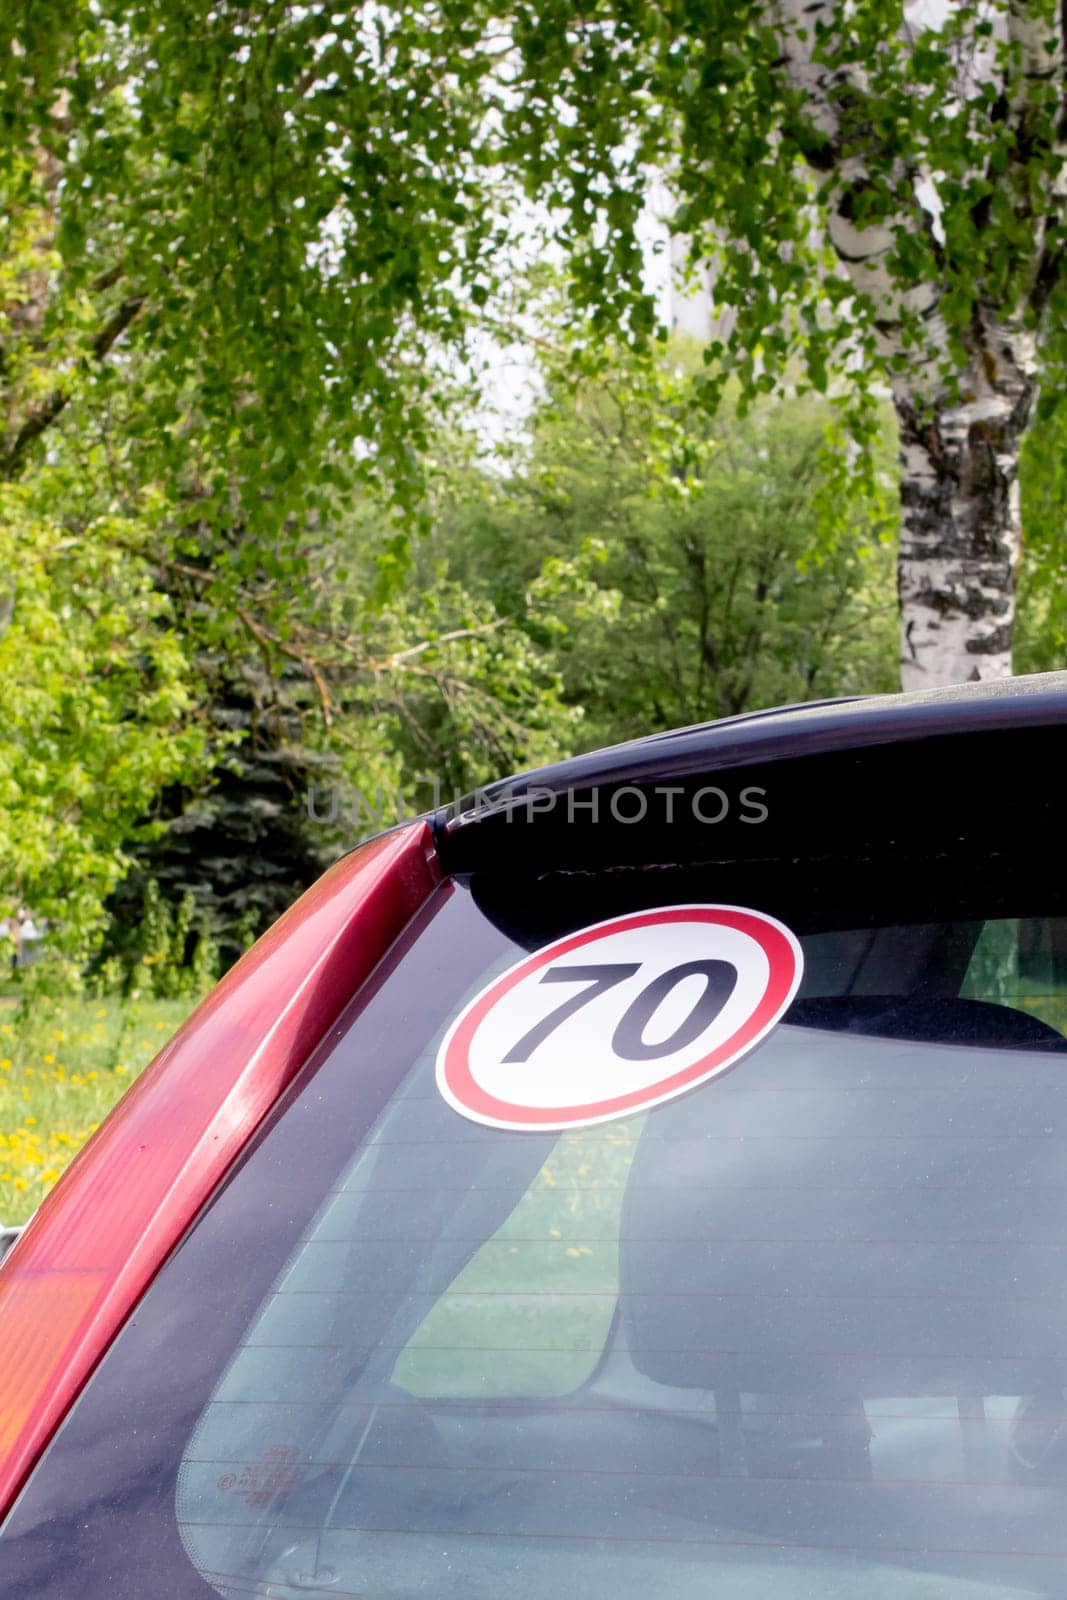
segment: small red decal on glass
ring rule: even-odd
[[[758,1044],[780,1020],[795,996],[802,975],[803,953],[794,934],[775,918],[754,910],[722,905],[682,905],[619,916],[554,941],[501,974],[469,1003],[447,1032],[437,1055],[436,1074],[441,1095],[462,1115],[483,1125],[510,1130],[559,1130],[609,1121],[661,1104],[724,1072]]]

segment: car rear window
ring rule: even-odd
[[[1067,919],[996,905],[991,916],[887,921],[846,898],[800,936],[806,978],[787,1019],[729,1073],[646,1113],[560,1133],[502,1131],[466,1121],[440,1095],[433,1076],[437,1043],[466,1001],[524,952],[459,885],[437,895],[353,1007],[158,1278],[30,1481],[0,1540],[4,1593],[16,1597],[340,1597],[385,1600],[581,1595],[584,1600],[859,1597],[869,1600],[1000,1600],[1067,1593],[1067,1297]],[[568,915],[573,925],[597,920],[595,891]]]

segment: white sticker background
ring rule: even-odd
[[[439,1091],[457,1111],[474,1121],[499,1128],[567,1128],[610,1120],[663,1102],[726,1069],[755,1046],[779,1021],[799,986],[803,963],[799,942],[782,924],[764,914],[735,907],[680,906],[615,918],[557,941],[498,975],[467,1005],[446,1034],[436,1060]],[[702,971],[670,979],[675,970],[694,962],[728,964],[720,986],[733,985],[720,1008],[706,1005],[710,982]],[[579,969],[609,968],[626,963],[637,969],[597,990],[597,979]],[[643,1059],[614,1047],[628,1017],[630,1042],[637,1039]],[[694,1031],[703,1007],[712,1012],[706,1025]],[[530,1034],[551,1021],[540,1040],[529,1045]],[[677,1038],[677,1047],[660,1051],[656,1047]],[[618,1100],[629,1096],[640,1102],[619,1107]],[[679,1087],[678,1074],[692,1074]]]
[[[713,1050],[733,1034],[759,1002],[767,984],[768,960],[756,941],[733,929],[695,924],[668,924],[613,933],[560,957],[552,966],[563,968],[615,963],[639,963],[636,974],[595,997],[569,1017],[521,1063],[505,1063],[508,1052],[539,1022],[583,987],[541,982],[547,967],[528,975],[498,1001],[476,1031],[468,1058],[477,1085],[499,1099],[545,1109],[643,1090]],[[649,1061],[637,1062],[621,1059],[610,1047],[620,1017],[653,980],[679,964],[710,958],[730,961],[737,969],[737,985],[716,1019],[693,1043]],[[682,979],[663,999],[643,1034],[649,1044],[669,1039],[687,1019],[706,988],[704,978],[694,975]]]

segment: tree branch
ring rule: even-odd
[[[383,664],[384,668],[392,668],[436,646],[462,639],[484,636],[509,623],[513,619],[509,614],[494,619],[484,624],[450,631],[394,653],[387,658]]]
[[[31,411],[16,434],[11,446],[2,459],[3,475],[10,476],[31,444],[51,426],[71,401],[70,387],[57,387],[43,402]],[[91,357],[97,361],[104,360],[117,341],[135,319],[145,302],[145,295],[134,295],[124,300],[91,340],[86,358]]]
[[[905,322],[918,320],[926,326],[927,359],[910,356],[911,384],[915,388],[937,373],[937,360],[948,339],[939,307],[944,286],[939,273],[905,288],[895,278],[890,264],[901,229],[924,236],[929,246],[935,245],[934,220],[918,194],[922,174],[903,160],[880,151],[863,115],[869,88],[863,69],[856,65],[834,68],[817,58],[817,24],[823,22],[829,37],[837,19],[837,0],[771,0],[789,81],[808,111],[807,128],[794,135],[807,163],[827,179],[827,231],[830,243],[853,288],[871,305],[874,334],[885,355],[896,352]],[[872,191],[910,197],[894,210],[869,221],[863,218],[863,196]],[[931,248],[931,257],[937,262],[940,248]]]
[[[295,645],[284,640],[256,620],[244,606],[237,604],[234,609],[237,616],[252,635],[266,650],[272,648],[302,666],[314,683],[326,727],[331,727],[334,707],[323,673],[312,657]]]

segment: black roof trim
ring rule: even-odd
[[[1067,671],[909,693],[807,703],[761,711],[631,741],[526,772],[488,787],[477,796],[435,813],[431,820],[440,848],[447,853],[450,841],[514,807],[516,800],[533,791],[563,793],[629,783],[651,783],[831,752],[858,750],[878,745],[998,729],[1049,726],[1067,722]]]

